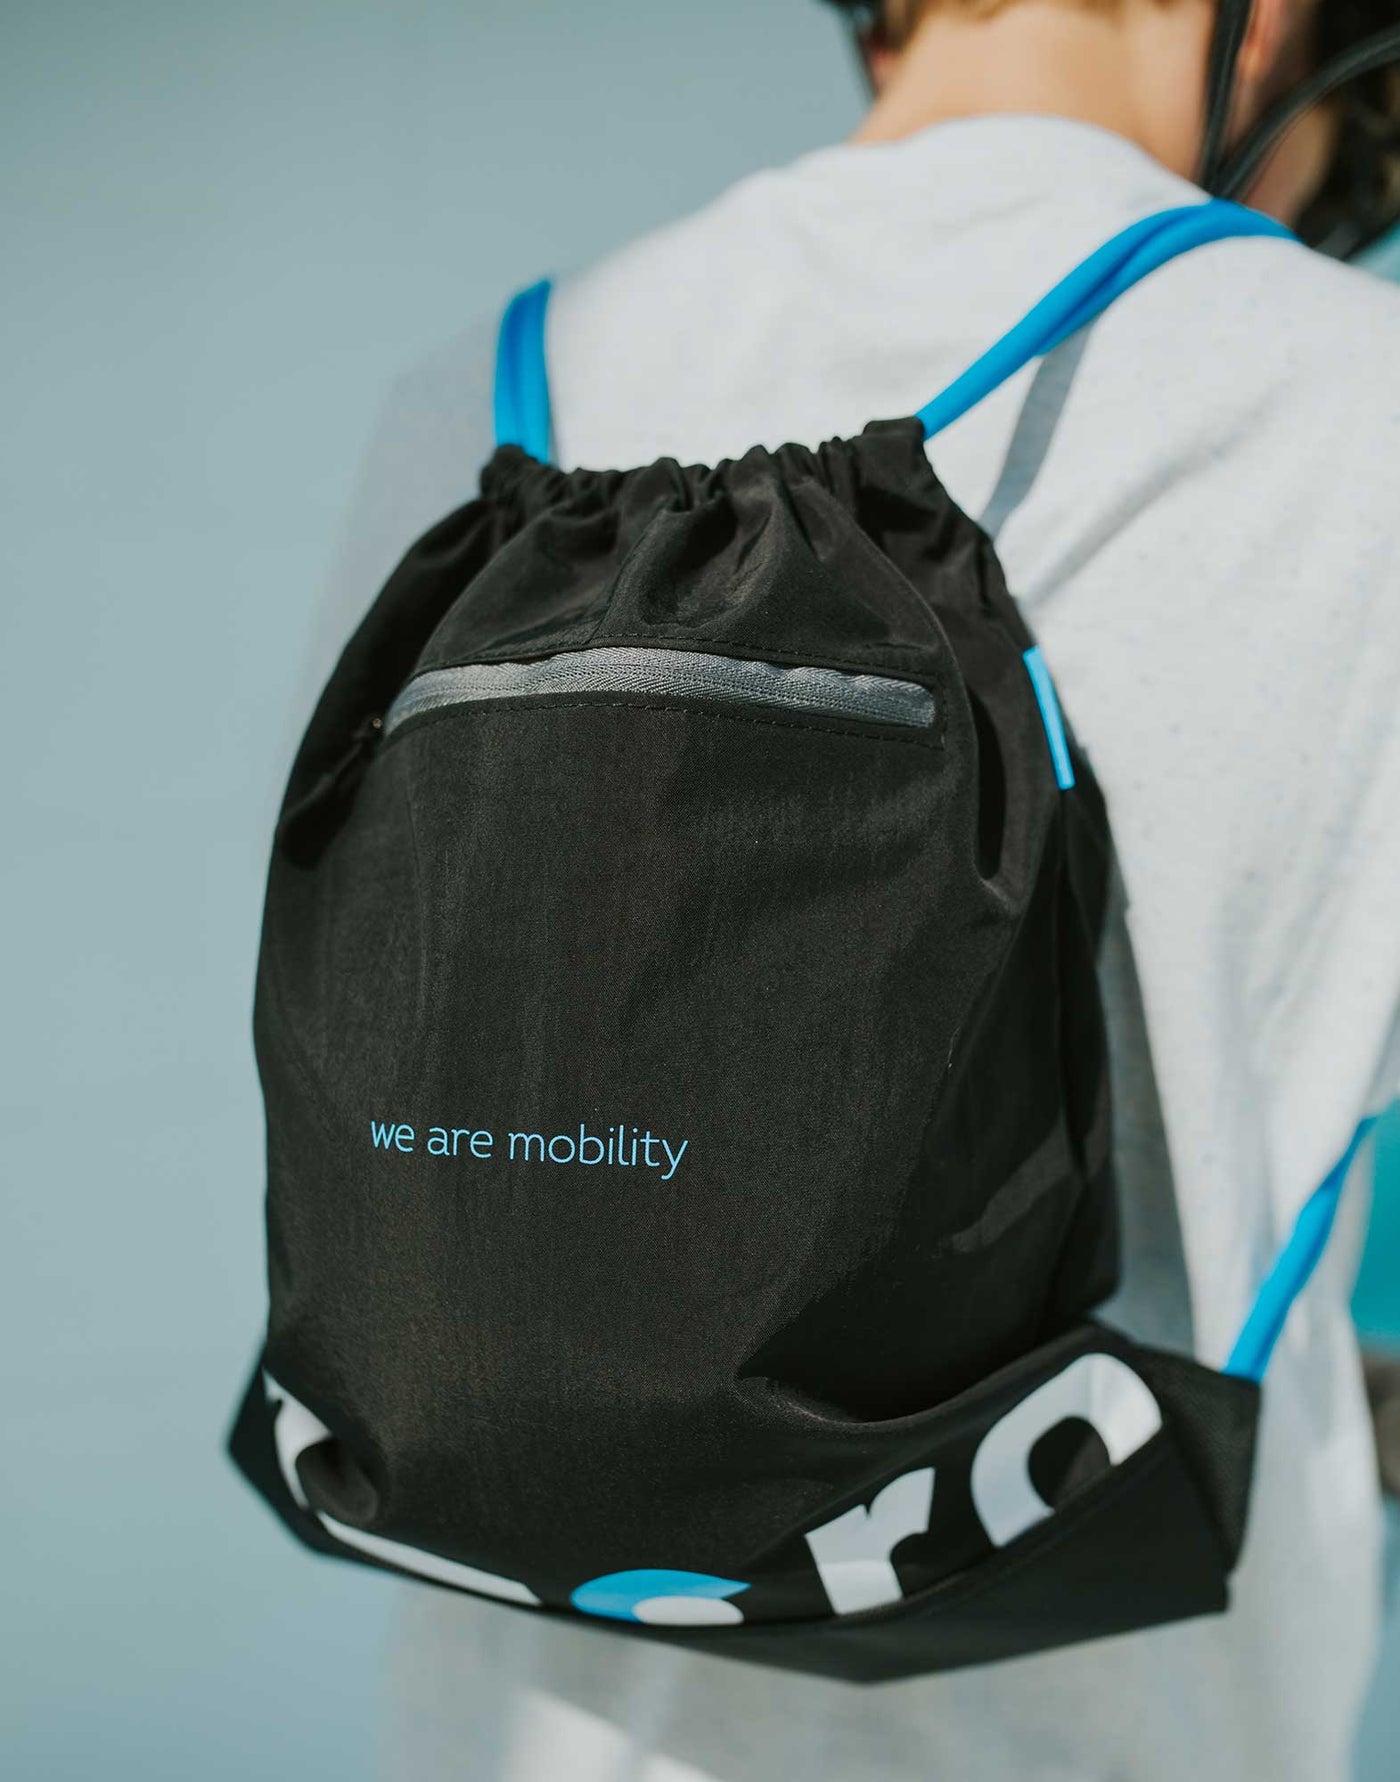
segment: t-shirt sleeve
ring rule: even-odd
[[[1381,1114],[1400,1101],[1400,1010],[1398,1010],[1387,1045],[1383,1051],[1379,1068],[1369,1101],[1368,1113]]]
[[[1354,490],[1326,490],[1311,511],[1308,627],[1297,627],[1288,675],[1273,682],[1280,723],[1290,738],[1284,773],[1269,787],[1271,845],[1257,883],[1258,917],[1251,938],[1262,1004],[1263,1074],[1277,1096],[1276,1132],[1293,1126],[1312,1104],[1328,1103],[1356,1119],[1385,1110],[1400,1094],[1400,510]],[[1241,827],[1259,818],[1241,811]]]

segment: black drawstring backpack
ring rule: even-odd
[[[1281,1260],[1225,1374],[1142,1346],[1089,1317],[1117,1280],[1109,1088],[1096,970],[1110,838],[1101,799],[987,539],[930,471],[924,439],[1167,259],[1209,239],[1282,232],[1255,213],[1213,202],[1146,219],[1099,250],[928,410],[813,450],[793,445],[706,467],[564,472],[550,466],[543,285],[515,300],[502,327],[497,449],[475,499],[414,544],[345,650],[298,753],[272,853],[254,1020],[268,1124],[270,1330],[231,1439],[237,1465],[304,1543],[577,1623],[862,1682],[975,1663],[1222,1609],[1244,1530],[1262,1362],[1325,1234],[1333,1177]]]

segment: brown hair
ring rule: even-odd
[[[883,33],[892,46],[900,46],[907,41],[924,14],[938,6],[949,4],[949,0],[885,0],[880,9],[880,20]],[[973,17],[988,17],[1010,2],[1010,0],[951,0],[957,9]]]
[[[884,0],[879,7],[880,33],[890,47],[898,49],[906,44],[925,14],[938,10],[957,11],[973,19],[988,18],[1012,4],[1016,0]],[[1085,4],[1105,8],[1114,4],[1114,0],[1084,0]]]

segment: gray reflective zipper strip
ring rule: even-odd
[[[809,666],[785,667],[765,662],[666,649],[604,647],[555,655],[535,662],[478,663],[425,671],[409,683],[394,702],[383,723],[386,736],[410,719],[446,707],[544,694],[617,693],[635,697],[707,698],[751,705],[764,705],[880,723],[929,729],[934,720],[934,699],[925,687],[908,681]]]

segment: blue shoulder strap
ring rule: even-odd
[[[1164,264],[1200,246],[1225,239],[1248,236],[1294,237],[1285,226],[1252,209],[1222,200],[1210,200],[1157,213],[1130,226],[1104,244],[1060,281],[1025,317],[917,414],[930,439],[983,400],[1032,360],[1046,354],[1103,313],[1113,302]]]
[[[1196,247],[1236,236],[1293,237],[1283,225],[1255,211],[1224,200],[1208,200],[1154,214],[1124,229],[1061,280],[1024,318],[917,414],[929,438],[962,416],[1032,360],[1044,355],[1096,318],[1117,299],[1159,267]],[[519,293],[506,308],[499,330],[495,384],[496,443],[517,445],[542,461],[548,461],[551,444],[551,412],[545,349],[545,325],[552,284],[546,279]]]
[[[551,410],[545,349],[545,325],[551,282],[543,280],[514,296],[503,315],[498,336],[494,396],[494,410],[496,445],[517,445],[541,462],[549,462],[551,451]]]
[[[1358,1153],[1377,1123],[1376,1115],[1362,1120],[1342,1157],[1300,1210],[1293,1231],[1264,1280],[1223,1371],[1256,1381],[1262,1378],[1292,1306],[1307,1285],[1323,1255],[1335,1221],[1342,1192]]]

